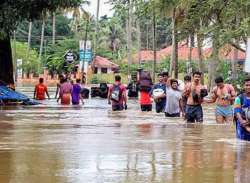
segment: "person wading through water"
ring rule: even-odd
[[[165,116],[168,117],[180,117],[181,114],[184,115],[183,109],[182,96],[181,90],[180,92],[178,89],[178,81],[176,79],[172,79],[171,78],[170,83],[171,86],[167,88],[167,92],[166,101]]]
[[[250,141],[250,78],[246,78],[244,82],[244,92],[237,97],[236,97],[234,105],[234,111],[236,119],[236,136],[241,139]]]
[[[76,79],[76,83],[74,84],[73,85],[71,96],[72,98],[72,104],[75,105],[79,105],[80,103],[80,99],[83,105],[84,103],[81,93],[81,88],[82,90],[81,85],[81,81],[80,79]]]
[[[186,85],[184,90],[183,95],[187,97],[186,114],[185,114],[187,122],[190,123],[199,122],[203,122],[203,110],[201,105],[203,101],[203,97],[207,96],[207,91],[204,86],[202,86],[200,82],[202,73],[197,71],[193,73],[193,76],[192,81],[190,84]]]
[[[187,96],[183,96],[182,94],[182,99],[183,107],[184,117],[183,115],[184,119],[186,119],[185,110],[186,112],[187,98],[188,100]],[[191,84],[191,78],[192,80],[191,76],[187,75],[184,77],[184,88]]]
[[[61,100],[61,104],[64,105],[70,105],[71,101],[71,97],[72,89],[73,88],[71,83],[68,81],[67,77],[65,78],[64,79],[63,85],[62,83],[60,87],[59,97],[57,101],[57,103],[60,99]]]
[[[121,83],[121,77],[118,75],[116,75],[115,78],[115,82],[110,88],[109,86],[108,97],[108,104],[112,104],[112,110],[115,111],[121,111],[125,109],[126,111],[127,107],[127,101],[126,90],[125,86]]]
[[[48,97],[49,100],[50,98],[47,87],[44,83],[44,79],[43,78],[39,78],[39,85],[38,83],[35,87],[34,94],[34,99],[39,100],[45,100],[45,93]]]
[[[155,102],[156,107],[156,111],[157,113],[164,112],[166,103],[166,85],[164,81],[164,78],[162,73],[158,74],[158,80],[159,82],[153,86],[153,87],[150,93],[153,98]]]
[[[153,82],[152,84],[152,79],[149,72],[148,71],[144,71],[140,70],[138,73],[139,80],[138,78],[139,83],[140,99],[141,111],[152,111],[152,101],[150,96],[150,92],[152,88]]]
[[[216,111],[215,109],[216,121],[218,123],[222,123],[227,122],[229,123],[233,121],[233,107],[232,105],[235,99],[236,95],[235,89],[234,89],[232,85],[228,84],[225,84],[223,79],[222,77],[218,77],[215,79],[216,87],[213,88],[212,94],[212,98],[209,100],[205,100],[206,103],[212,103],[216,102]]]

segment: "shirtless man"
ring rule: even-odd
[[[185,116],[187,120],[188,123],[201,122],[203,122],[203,112],[201,104],[202,104],[203,100],[203,96],[207,95],[202,93],[206,93],[206,89],[202,86],[200,82],[202,73],[197,71],[198,72],[194,72],[193,75],[192,82],[186,85],[183,93],[184,98],[186,95],[187,99],[186,112]]]
[[[233,110],[232,103],[234,102],[236,95],[236,93],[232,85],[228,84],[225,84],[223,79],[222,77],[218,77],[215,79],[216,87],[215,86],[213,90],[212,93],[212,99],[210,100],[205,101],[205,102],[212,103],[216,102],[216,109],[215,113],[216,117],[216,121],[217,123],[232,122],[233,120]]]

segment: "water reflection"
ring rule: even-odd
[[[11,172],[13,168],[12,159],[12,154],[8,149],[8,137],[9,139],[12,135],[13,125],[9,123],[3,122],[1,120],[0,125],[0,173],[0,178],[1,182],[10,182],[11,178],[11,174],[8,172]],[[9,120],[11,120],[10,117]]]
[[[250,159],[250,143],[248,142],[244,142],[239,140],[236,144],[236,149],[235,166],[235,175],[234,182],[237,183],[244,183],[249,182],[250,178],[250,163],[249,165]]]

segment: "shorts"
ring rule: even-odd
[[[225,106],[227,107],[217,105],[216,107],[215,114],[216,116],[231,117],[233,116],[233,110],[231,105],[229,106]]]
[[[203,122],[203,113],[202,106],[200,105],[186,105],[186,116],[185,116],[188,123],[201,122]]]
[[[119,104],[117,105],[112,105],[112,110],[115,111],[122,111],[124,109],[123,105]]]
[[[165,113],[165,116],[168,117],[180,117],[180,113],[168,114],[170,113]]]
[[[147,104],[149,105],[141,105],[141,111],[152,111],[152,104]]]

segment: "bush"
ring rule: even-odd
[[[112,73],[110,74],[93,74],[89,80],[91,84],[107,83],[114,83],[114,76],[117,75]],[[118,74],[120,75],[122,79],[122,83],[126,83],[128,82],[127,75],[125,74]]]
[[[94,75],[91,79],[91,84],[98,84],[99,83],[98,79],[96,75]]]

